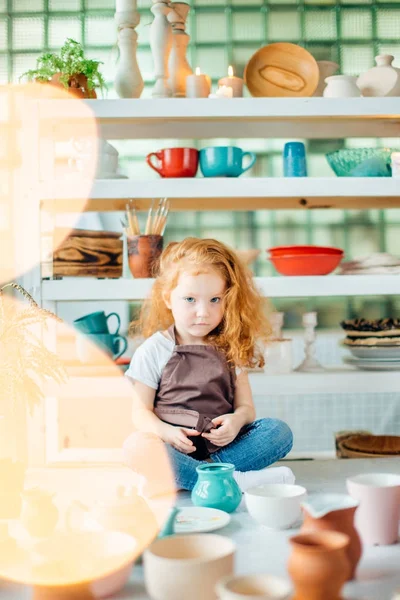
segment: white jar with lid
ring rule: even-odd
[[[391,155],[391,159],[392,177],[400,178],[400,152],[393,152]]]

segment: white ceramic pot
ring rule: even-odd
[[[391,55],[379,55],[375,57],[376,66],[361,74],[357,80],[357,85],[363,96],[371,97],[396,96],[400,96],[400,71],[391,65],[395,57]]]
[[[319,70],[319,80],[317,88],[312,96],[317,97],[323,97],[323,92],[326,86],[325,79],[331,76],[338,70],[339,66],[338,64],[332,61],[327,61],[323,60],[321,61],[317,61],[318,66]]]
[[[323,92],[323,96],[328,98],[341,97],[358,97],[362,95],[356,83],[356,77],[348,75],[335,75],[326,78],[325,81],[327,85]]]
[[[288,600],[291,596],[291,585],[285,580],[279,577],[270,575],[256,574],[258,575],[238,576],[233,576],[222,579],[217,584],[216,589],[219,600]]]
[[[147,592],[152,600],[216,600],[215,587],[219,579],[233,574],[234,564],[234,558],[236,547],[233,541],[224,536],[207,534],[197,535],[179,535],[159,539],[152,543],[144,553],[144,575]]]
[[[298,523],[301,519],[301,503],[305,500],[307,493],[306,489],[302,486],[289,484],[265,484],[248,489],[245,493],[245,500],[248,511],[253,518],[259,523],[271,529],[287,529]]]

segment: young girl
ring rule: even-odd
[[[178,488],[192,490],[197,480],[196,467],[203,461],[234,463],[235,467],[234,477],[243,491],[254,485],[270,482],[294,482],[294,475],[288,467],[265,468],[286,455],[292,447],[292,432],[285,423],[277,419],[255,419],[255,411],[246,368],[264,365],[264,359],[256,341],[268,338],[269,328],[262,309],[262,299],[254,285],[251,273],[241,262],[235,253],[223,244],[213,239],[188,238],[179,243],[170,243],[160,257],[160,273],[153,286],[150,299],[144,304],[136,327],[147,339],[135,352],[126,375],[134,382],[133,421],[138,431],[130,435],[124,444],[125,460],[132,469],[141,472],[149,483],[158,467],[149,458],[152,444],[166,444]]]

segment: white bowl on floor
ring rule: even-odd
[[[266,484],[247,489],[245,493],[245,501],[249,514],[259,523],[271,529],[288,529],[302,520],[301,504],[305,499],[307,495],[306,489],[301,486],[293,484]]]

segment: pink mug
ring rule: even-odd
[[[369,545],[389,545],[397,542],[399,535],[400,505],[400,474],[373,473],[369,474],[362,474],[346,479],[348,493],[360,503],[355,515],[355,525],[364,544]]]

